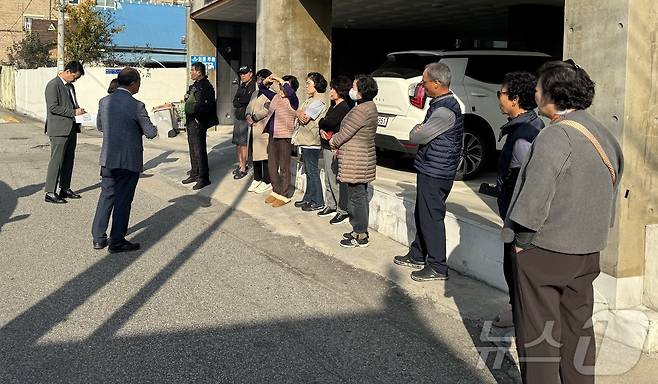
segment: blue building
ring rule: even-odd
[[[123,26],[124,30],[113,37],[116,47],[112,55],[115,62],[122,64],[139,64],[149,67],[184,67],[186,63],[185,35],[186,31],[186,9],[183,5],[161,4],[131,0],[113,1],[113,12],[117,25]]]

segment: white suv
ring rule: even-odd
[[[463,151],[457,178],[470,179],[477,175],[495,156],[495,150],[501,149],[504,142],[497,142],[498,129],[507,121],[500,111],[497,95],[505,73],[520,70],[535,72],[545,62],[551,60],[550,56],[542,53],[494,50],[479,50],[475,51],[412,51],[394,52],[387,55],[387,60],[372,74],[378,84],[379,92],[374,100],[379,111],[378,128],[376,142],[378,148],[408,154],[415,154],[417,146],[408,142],[410,130],[417,124],[422,122],[429,105],[421,84],[424,67],[430,63],[440,61],[450,66],[452,76],[451,89],[458,97],[464,113],[465,130]]]

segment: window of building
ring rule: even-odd
[[[23,16],[23,22],[24,22],[23,26],[23,30],[26,32],[31,32],[32,30],[32,21],[36,19],[44,19],[43,15],[25,14]]]
[[[32,21],[32,17],[24,17],[24,23],[23,30],[26,32],[31,32]]]
[[[96,0],[96,6],[102,8],[108,8],[115,9],[116,7],[116,0]]]

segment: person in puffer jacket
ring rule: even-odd
[[[411,272],[411,278],[416,281],[444,280],[448,279],[448,270],[446,254],[446,238],[444,220],[446,212],[446,202],[454,181],[460,161],[464,128],[462,112],[459,101],[450,90],[451,74],[449,67],[442,62],[428,64],[423,73],[422,82],[426,94],[432,98],[425,118],[422,124],[415,126],[410,133],[410,142],[419,145],[414,165],[417,171],[417,190],[415,211],[416,235],[407,255],[394,257],[394,263],[419,270]]]
[[[348,202],[348,211],[353,231],[344,235],[344,239],[340,240],[340,245],[348,248],[367,247],[369,243],[368,225],[369,221],[368,184],[376,179],[376,154],[375,141],[378,113],[377,108],[373,100],[379,90],[376,82],[370,75],[360,75],[353,81],[353,86],[349,93],[350,98],[356,102],[356,106],[347,114],[340,125],[340,130],[330,139],[330,146],[338,151],[339,168],[338,173],[338,180],[347,186]]]

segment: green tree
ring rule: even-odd
[[[50,54],[50,50],[55,46],[52,44],[43,43],[39,38],[38,34],[32,33],[27,33],[21,41],[14,42],[12,46],[8,48],[8,58],[10,63],[18,68],[27,68],[29,69],[41,67],[53,66],[55,63]]]
[[[115,19],[113,13],[108,10],[100,10],[96,8],[94,0],[83,0],[76,6],[67,6],[67,17],[65,24],[65,61],[76,60],[86,63],[91,63],[100,62],[102,59],[107,58],[114,47],[113,40],[113,35],[122,31],[122,26],[115,25]]]

